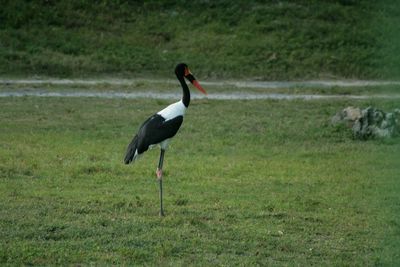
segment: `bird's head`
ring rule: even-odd
[[[181,63],[177,65],[175,69],[175,72],[178,78],[181,77],[185,77],[191,83],[201,92],[206,95],[207,95],[207,93],[198,82],[190,71],[186,63]]]

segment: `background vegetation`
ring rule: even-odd
[[[15,76],[38,75],[68,77],[79,77],[100,75],[129,77],[143,75],[170,76],[173,68],[178,61],[184,61],[190,64],[201,77],[218,78],[281,80],[331,78],[394,79],[399,78],[400,21],[398,1],[383,0],[379,1],[328,0],[314,1],[251,1],[245,0],[233,1],[141,1],[81,0],[65,1],[43,0],[39,1],[3,0],[0,11],[0,76]]]

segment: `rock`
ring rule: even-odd
[[[371,107],[361,110],[360,108],[348,107],[337,113],[331,120],[333,125],[345,124],[353,130],[353,135],[355,138],[364,140],[366,139],[373,138],[392,137],[400,134],[400,109],[395,109],[393,113],[385,113],[384,111]]]
[[[332,124],[336,125],[344,123],[349,127],[353,127],[352,126],[356,120],[358,120],[361,116],[361,110],[360,108],[348,107],[339,112],[331,119]]]

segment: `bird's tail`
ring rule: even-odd
[[[131,142],[128,146],[124,160],[124,163],[127,164],[128,164],[135,160],[138,156],[138,152],[137,148],[138,144],[138,137],[139,136],[135,135]]]

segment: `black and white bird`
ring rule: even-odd
[[[158,167],[156,173],[160,187],[160,215],[164,216],[162,198],[162,169],[165,152],[172,137],[175,136],[182,124],[184,115],[190,103],[190,92],[184,78],[191,82],[200,92],[207,94],[192,74],[186,64],[182,63],[176,66],[175,71],[176,76],[182,87],[183,95],[181,100],[168,106],[147,119],[140,127],[138,133],[134,136],[127,149],[124,161],[126,165],[133,162],[146,151],[156,145],[160,145],[161,149]]]

